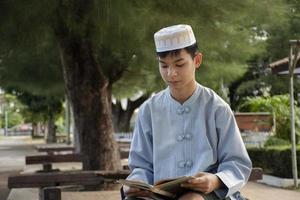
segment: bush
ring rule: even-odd
[[[264,145],[265,147],[274,146],[279,146],[277,145],[281,146],[286,145],[290,145],[290,142],[286,140],[272,136],[268,138]]]
[[[293,177],[292,173],[292,169],[291,148],[290,146],[272,146],[274,147],[262,148],[252,148],[248,149],[248,152],[251,159],[254,167],[259,167],[263,168],[264,173],[273,175],[278,177],[287,178],[291,178]],[[297,161],[298,169],[300,169],[300,146],[298,146],[297,151],[297,156],[298,154]],[[298,172],[298,177],[300,178],[299,174]]]

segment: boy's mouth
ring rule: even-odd
[[[169,84],[177,84],[181,81],[168,81]]]

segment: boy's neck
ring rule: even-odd
[[[182,104],[188,99],[192,96],[196,89],[197,85],[196,81],[191,82],[190,84],[183,88],[178,89],[174,88],[170,88],[171,96],[177,101]]]

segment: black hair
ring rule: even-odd
[[[198,51],[198,47],[197,43],[195,43],[191,45],[181,49],[177,49],[168,51],[160,52],[156,52],[158,57],[160,58],[164,58],[168,56],[168,55],[177,56],[180,52],[180,51],[184,49],[186,50],[188,54],[190,54],[192,58],[194,58],[197,51]]]

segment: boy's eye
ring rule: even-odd
[[[183,64],[178,64],[175,66],[179,67],[183,67],[185,65]]]
[[[161,65],[161,68],[167,68],[169,66],[165,65]]]

